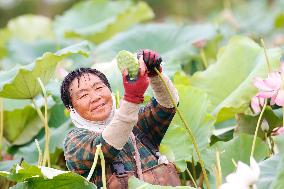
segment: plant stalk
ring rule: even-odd
[[[4,113],[3,100],[4,99],[0,98],[0,162],[2,159],[2,149],[3,143],[2,145],[3,141],[3,136],[4,132],[3,134],[4,122]]]
[[[181,113],[177,107],[175,103],[172,95],[166,83],[161,74],[157,69],[158,68],[154,68],[156,72],[162,81],[167,91],[170,96],[172,102],[178,114],[186,129],[194,146],[196,152],[200,163],[201,164],[202,172],[204,176],[206,187],[207,189],[211,189],[210,188],[208,177],[205,168],[203,160],[202,160],[200,152],[194,136],[191,130],[183,117]]]
[[[43,123],[45,122],[44,116],[43,115],[40,109],[37,105],[35,99],[32,99],[32,102],[40,118]]]
[[[38,77],[37,79],[40,86],[42,90],[45,102],[44,104],[45,108],[44,115],[44,119],[45,135],[45,148],[43,160],[43,166],[45,166],[47,161],[48,167],[52,166],[51,165],[50,162],[49,145],[49,134],[48,119],[47,110],[48,112],[47,95],[47,94],[44,86],[40,78]]]
[[[35,139],[36,146],[39,154],[38,157],[38,166],[42,166],[43,161],[42,163],[43,160],[42,157],[42,151],[40,147],[39,143],[37,139]]]
[[[115,96],[116,102],[116,108],[118,109],[120,105],[120,96],[119,91],[117,91]]]
[[[222,173],[220,159],[220,153],[217,149],[216,154],[216,159],[217,163],[216,170],[217,176],[217,180],[216,182],[218,188],[222,183]]]
[[[271,69],[270,63],[268,57],[267,51],[264,40],[261,38],[260,41],[261,39],[261,43],[264,49],[265,56],[268,69],[269,74],[272,70]]]
[[[106,184],[106,174],[105,165],[105,161],[104,156],[102,151],[100,149],[100,155],[101,163],[102,171],[102,175],[103,189],[107,189]]]
[[[235,167],[236,168],[237,168],[237,164],[235,160],[232,158],[232,162]]]
[[[282,107],[282,113],[283,119],[282,117],[283,124],[282,122],[282,127],[284,127],[284,107]]]
[[[191,162],[193,173],[194,180],[196,181],[197,177],[195,166],[195,163],[193,155],[192,157],[192,162]]]
[[[208,65],[208,63],[204,50],[204,48],[201,48],[200,55],[203,63],[204,69],[207,69]]]
[[[262,108],[260,115],[258,119],[256,128],[253,140],[253,142],[251,150],[251,155],[249,156],[253,157],[254,152],[255,148],[255,145],[258,131],[261,124],[261,120],[265,109],[267,104],[267,99],[265,99],[264,106]]]
[[[193,183],[195,188],[198,188],[196,183],[192,175],[188,169],[188,167],[186,170],[189,176]]]
[[[94,171],[97,164],[99,154],[101,150],[101,144],[100,144],[96,146],[96,150],[94,160],[92,166],[88,175],[87,179],[89,182],[92,176]]]

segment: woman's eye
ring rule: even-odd
[[[103,88],[101,87],[97,87],[96,90],[99,89]]]
[[[78,99],[81,99],[87,96],[87,94],[85,94],[79,97],[81,98]]]

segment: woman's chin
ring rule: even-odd
[[[98,113],[93,116],[92,117],[92,121],[103,121],[107,119],[110,114],[110,111],[109,113],[105,112],[100,112],[102,113]]]

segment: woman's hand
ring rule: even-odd
[[[149,79],[147,76],[147,69],[145,64],[143,61],[142,57],[140,57],[139,60],[139,73],[137,79],[133,80],[130,80],[129,77],[127,70],[123,70],[123,76],[124,96],[124,100],[126,100],[126,101],[138,104],[142,103],[144,100],[144,94],[147,89],[149,85]]]
[[[156,69],[160,71],[158,72],[162,72],[162,68],[161,65],[162,59],[160,55],[156,52],[152,50],[148,49],[143,49],[145,50],[142,50],[137,53],[137,57],[140,58],[142,56],[147,68],[147,72],[149,77],[152,77],[157,75],[156,70],[155,72],[154,68],[158,68]]]

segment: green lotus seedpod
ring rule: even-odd
[[[128,51],[124,50],[120,51],[119,51],[116,58],[117,59],[118,67],[121,71],[125,69],[127,69],[128,73],[130,77],[130,79],[133,79],[137,77],[139,69],[139,64],[138,60],[134,54]]]

